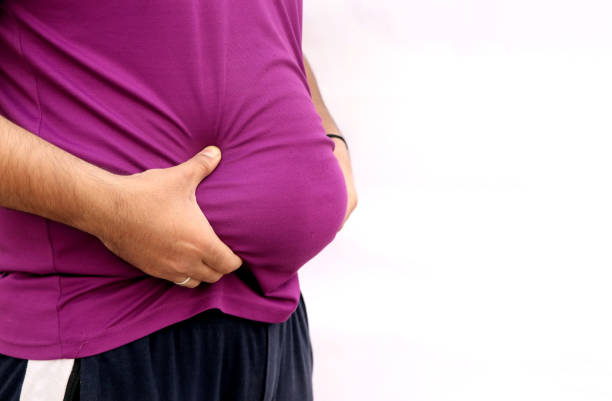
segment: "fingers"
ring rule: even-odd
[[[202,256],[202,263],[206,266],[221,274],[228,274],[238,269],[243,263],[242,259],[237,255],[223,242],[216,236],[216,239],[211,247],[206,250]]]
[[[189,288],[195,288],[202,282],[193,278],[191,278],[184,284],[178,284],[179,282],[173,282],[177,285],[183,286]],[[181,282],[183,281],[179,281]]]
[[[173,268],[177,277],[171,280],[175,283],[180,282],[186,279],[187,275],[192,278],[184,285],[194,289],[201,283],[214,283],[220,280],[224,275],[232,273],[243,265],[243,260],[237,255],[212,232],[212,243],[207,244],[201,251],[200,258],[190,266],[179,266],[175,264]]]
[[[204,263],[199,263],[195,268],[193,273],[195,277],[197,277],[200,281],[208,283],[214,283],[220,280],[223,274],[213,269],[209,266]]]
[[[200,258],[195,260],[191,265],[182,264],[177,261],[169,262],[168,266],[164,269],[167,273],[162,275],[159,269],[157,274],[148,273],[170,281],[178,285],[188,278],[191,278],[181,285],[190,288],[194,288],[198,286],[202,283],[214,283],[220,280],[225,274],[229,274],[241,267],[243,263],[242,259],[237,255],[233,253],[234,252],[218,238],[214,241],[213,246],[205,247],[209,249],[201,251]],[[167,268],[173,271],[169,276]]]
[[[214,283],[220,280],[224,274],[217,271],[213,269],[209,266],[202,262],[198,262],[194,267],[183,273],[179,278],[170,280],[175,284],[184,286],[190,288],[194,288],[203,282],[206,283]],[[178,284],[184,282],[182,281],[186,281],[185,284]],[[186,280],[188,276],[191,279]]]
[[[193,180],[196,186],[217,167],[221,158],[221,153],[219,148],[215,146],[209,146],[199,152],[185,162],[177,166],[179,169],[183,169]]]

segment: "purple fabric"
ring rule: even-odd
[[[152,168],[166,168],[183,162],[208,145],[218,145],[224,155],[217,168],[198,186],[195,198],[218,236],[245,261],[264,293],[257,293],[233,272],[216,283],[189,289],[147,275],[107,250],[95,236],[36,215],[0,207],[0,353],[27,359],[75,358],[96,354],[119,346],[213,307],[232,315],[267,322],[284,322],[299,304],[298,270],[333,240],[346,212],[347,193],[341,169],[333,153],[335,142],[327,137],[310,95],[301,53],[302,0],[166,1],[105,0],[5,0],[0,3],[0,113],[44,139],[89,162],[116,174],[131,174]]]

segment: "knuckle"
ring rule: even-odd
[[[229,248],[218,245],[212,246],[208,245],[206,250],[202,255],[202,263],[206,266],[209,271],[214,273],[216,281],[222,276],[230,273],[239,268],[242,264],[241,258],[234,254]]]
[[[206,282],[210,283],[214,283],[220,280],[223,275],[223,274],[216,272],[212,271],[207,275],[207,279]]]
[[[178,262],[178,261],[173,260],[168,262],[167,266],[168,270],[169,270],[174,273],[178,273],[182,275],[188,274],[186,266]]]
[[[239,268],[242,264],[242,260],[237,255],[233,254],[229,256],[223,254],[223,257],[219,259],[219,263],[215,265],[214,271],[215,270],[223,275],[231,273]]]
[[[233,266],[228,263],[223,263],[225,264],[221,265],[216,269],[219,273],[224,274],[228,274],[234,271],[235,269]]]
[[[213,166],[213,160],[201,153],[198,153],[196,156],[199,163],[208,171],[208,170],[212,170]]]
[[[212,246],[209,244],[206,246],[202,256],[202,261],[208,266],[219,266],[221,261],[224,259],[221,248],[218,246]]]

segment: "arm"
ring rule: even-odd
[[[348,198],[348,202],[347,211],[341,228],[357,205],[358,201],[353,175],[350,157],[346,145],[341,139],[336,138],[330,138],[336,142],[334,154],[337,158],[344,175],[347,186]],[[331,115],[324,102],[314,74],[310,65],[304,54],[303,59],[307,75],[308,83],[311,93],[313,102],[317,111],[321,118],[326,133],[331,133],[341,135],[346,138],[346,136],[342,135]]]
[[[312,99],[316,109],[322,120],[326,133],[331,133],[341,135],[340,131],[332,117],[324,102],[314,73],[305,55],[303,55],[304,66],[306,70],[308,83],[312,97]],[[333,140],[341,141],[338,138]]]
[[[108,172],[69,153],[8,120],[0,115],[0,206],[42,216],[69,225],[98,237],[105,246],[119,257],[150,275],[175,282],[183,281],[187,275],[193,279],[185,286],[193,288],[204,281],[212,283],[241,266],[242,260],[216,236],[197,203],[194,194],[196,186],[216,167],[221,157],[218,147],[217,156],[206,156],[205,152],[200,152],[182,164],[164,169],[151,169],[132,175],[119,175]]]
[[[115,190],[113,174],[95,166],[71,154],[17,125],[0,115],[0,181],[0,206],[39,215],[77,228],[92,234],[97,233],[102,222],[106,220],[114,208],[112,194]]]

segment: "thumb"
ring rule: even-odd
[[[185,162],[182,165],[187,168],[197,182],[198,183],[212,172],[217,166],[221,158],[221,152],[219,148],[215,146],[208,146]]]

